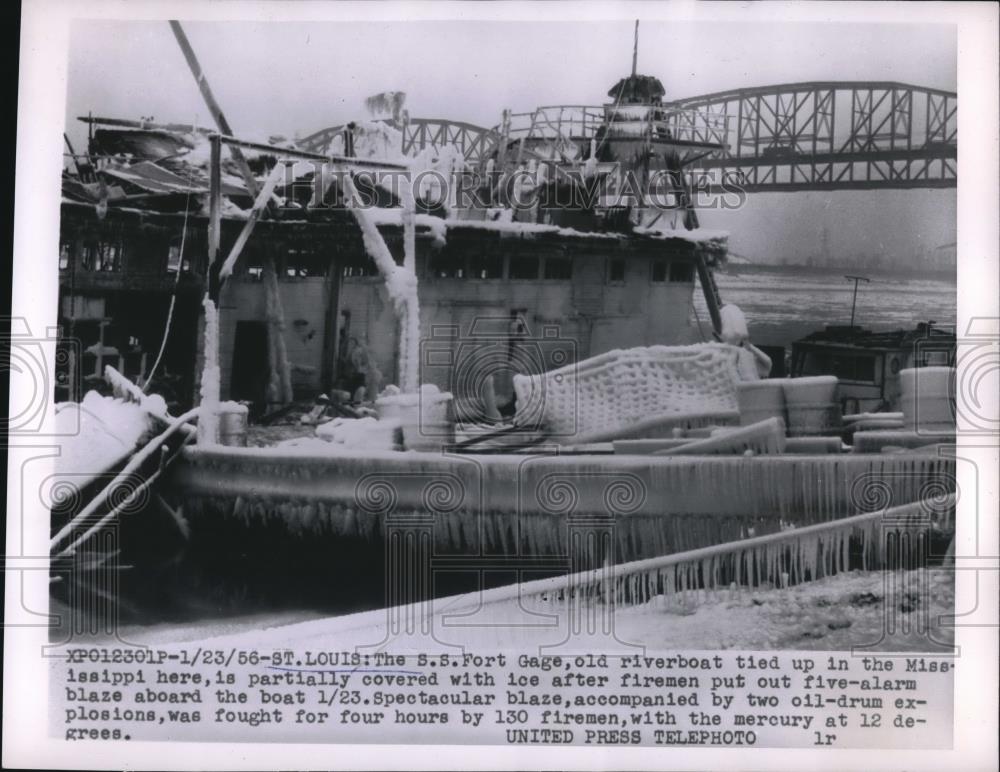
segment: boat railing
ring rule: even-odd
[[[630,104],[596,106],[574,105],[543,106],[529,112],[507,114],[504,121],[493,128],[494,132],[510,141],[525,140],[579,142],[606,137],[649,138],[655,140],[716,145],[722,148],[728,145],[729,125],[732,116],[700,110],[676,108],[658,104],[636,105]]]

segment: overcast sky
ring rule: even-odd
[[[405,90],[411,116],[456,119],[487,126],[496,125],[505,106],[521,112],[546,104],[602,104],[610,87],[631,68],[632,22],[579,22],[569,19],[562,22],[257,23],[253,22],[189,22],[183,25],[235,133],[302,135],[363,116],[363,98],[384,90]],[[949,90],[957,90],[955,31],[951,26],[866,24],[667,22],[642,22],[638,71],[661,78],[668,100],[733,88],[813,80],[892,80]],[[955,241],[955,190],[773,194],[754,194],[746,207],[738,213],[706,212],[704,224],[730,230],[733,250],[754,258],[817,253],[819,232],[828,227],[832,254],[856,254],[870,248],[901,256]],[[74,118],[87,114],[128,118],[152,116],[158,121],[212,123],[167,22],[76,21],[73,26],[68,64],[67,125],[71,138],[83,146],[87,130]]]

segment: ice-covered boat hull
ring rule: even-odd
[[[234,581],[244,593],[282,603],[327,603],[357,608],[398,605],[425,596],[459,592],[691,550],[943,496],[954,490],[954,460],[931,452],[901,454],[774,457],[770,458],[504,455],[481,457],[411,453],[330,456],[284,455],[268,449],[189,448],[169,483],[193,531],[190,549],[177,575],[219,592]]]

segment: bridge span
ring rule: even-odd
[[[714,185],[723,175],[749,192],[868,189],[951,188],[957,186],[957,93],[890,81],[824,81],[773,85],[712,93],[663,103],[645,131],[652,142],[666,130],[693,145],[680,155],[686,173],[703,173]],[[516,116],[525,128],[511,134],[510,118],[492,128],[444,119],[412,118],[396,126],[402,132],[401,152],[409,156],[427,147],[457,146],[469,164],[477,167],[519,137],[553,139],[585,149],[600,129],[601,107],[555,106]],[[323,152],[344,127],[336,126],[319,131],[299,141],[305,149]],[[709,143],[724,144],[723,150],[705,150]]]

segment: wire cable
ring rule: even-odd
[[[157,356],[142,386],[143,393],[148,393],[149,386],[163,357],[169,336],[176,304],[178,287],[184,264],[184,254],[186,239],[187,225],[190,206],[191,190],[193,183],[193,176],[189,169],[188,182],[188,188],[186,197],[181,239],[177,268],[163,336]]]

